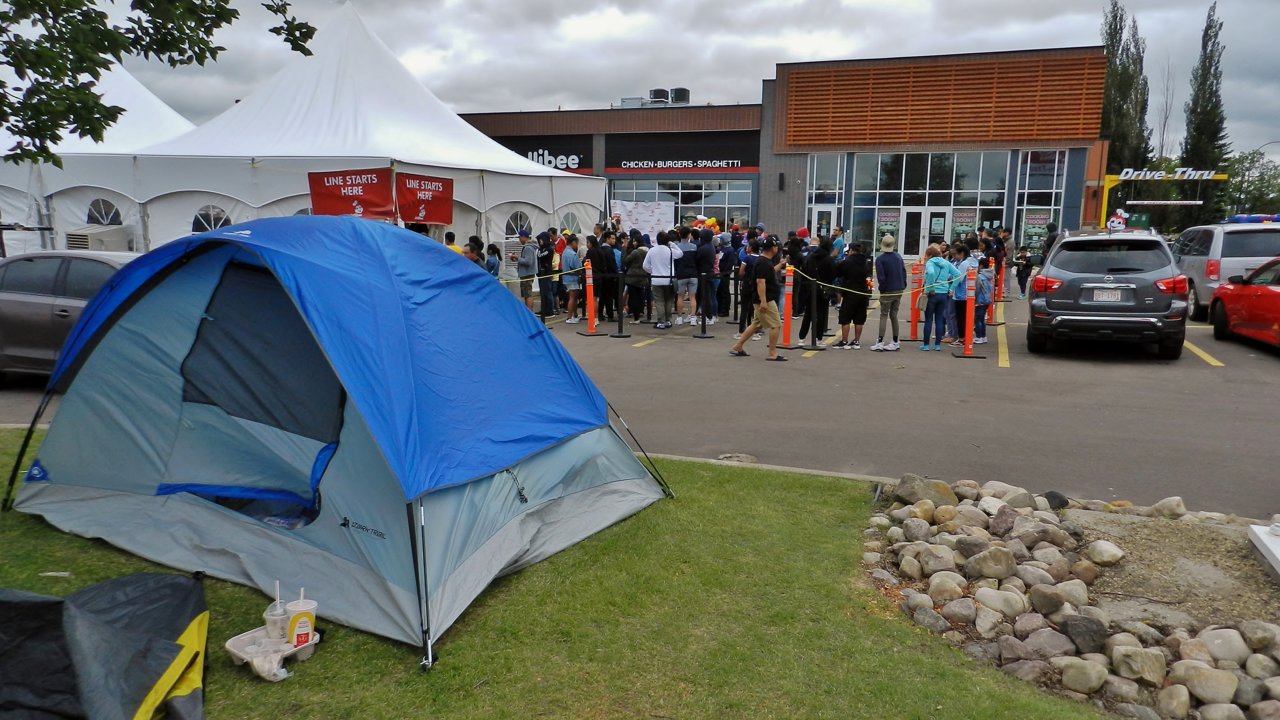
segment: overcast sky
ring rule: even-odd
[[[366,22],[430,90],[459,112],[602,108],[624,96],[644,95],[653,87],[688,87],[694,103],[758,103],[762,79],[774,77],[774,64],[784,62],[1097,45],[1105,0],[650,0],[643,3],[596,0],[354,0]],[[1280,136],[1280,0],[1223,0],[1217,9],[1224,23],[1224,97],[1232,149],[1242,153]],[[216,39],[228,48],[216,65],[172,70],[163,65],[132,60],[125,65],[167,103],[198,124],[218,113],[290,58],[289,49],[266,31],[271,19],[255,2],[236,1],[243,19]],[[1205,0],[1128,0],[1123,4],[1136,19],[1148,44],[1146,60],[1151,89],[1152,145],[1159,144],[1159,117],[1167,72],[1174,92],[1165,152],[1175,154],[1183,132],[1183,108],[1209,2]],[[321,28],[338,4],[336,0],[293,0],[297,15]],[[1279,143],[1266,148],[1272,159],[1280,159]]]

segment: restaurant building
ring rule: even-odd
[[[745,226],[759,222],[778,232],[805,226],[818,235],[843,226],[854,240],[869,241],[887,232],[899,236],[904,255],[916,256],[927,243],[960,237],[981,226],[1012,225],[1019,241],[1041,236],[1050,221],[1072,230],[1096,218],[1108,144],[1099,136],[1106,59],[1101,46],[887,59],[778,64],[775,79],[762,81],[762,104],[708,106],[669,104],[654,90],[656,104],[600,110],[469,114],[462,117],[504,145],[547,165],[608,178],[611,200],[672,202],[674,223],[702,214]],[[573,218],[580,227],[596,219]]]

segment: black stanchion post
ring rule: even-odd
[[[617,300],[617,308],[618,324],[617,331],[609,336],[616,338],[628,338],[632,336],[624,330],[624,322],[626,313],[624,309],[623,299],[624,279],[624,275],[620,273],[616,281],[618,285]]]
[[[827,347],[819,343],[819,336],[822,331],[818,325],[818,316],[819,308],[817,304],[818,300],[818,282],[816,278],[811,278],[808,283],[811,288],[809,303],[810,320],[809,333],[809,344],[808,351],[825,351]]]
[[[701,275],[698,281],[698,311],[700,319],[700,330],[691,336],[694,338],[701,339],[712,339],[714,336],[707,333],[707,301],[708,295],[707,290],[709,283],[709,275]]]

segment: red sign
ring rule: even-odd
[[[453,221],[453,194],[454,188],[452,179],[432,177],[401,172],[396,174],[396,190],[397,206],[400,218],[406,224],[419,223],[441,225],[451,225]]]
[[[308,173],[312,211],[316,215],[331,215],[354,216],[372,219],[387,220],[395,219],[395,205],[393,199],[392,169],[387,168]]]

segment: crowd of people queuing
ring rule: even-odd
[[[651,302],[653,327],[662,331],[683,324],[736,322],[738,331],[730,355],[745,358],[747,341],[769,339],[767,360],[786,361],[777,351],[786,266],[795,268],[792,316],[800,319],[799,340],[816,342],[833,333],[829,325],[831,310],[836,311],[839,337],[831,348],[860,350],[872,300],[878,300],[879,324],[872,352],[892,352],[900,350],[899,312],[910,293],[906,266],[892,234],[882,236],[877,247],[849,239],[838,226],[828,235],[813,237],[807,227],[788,232],[785,239],[767,232],[763,222],[742,232],[737,224],[722,231],[713,219],[699,217],[696,223],[657,233],[656,239],[633,228],[624,232],[617,216],[582,236],[553,228],[533,236],[526,230],[519,231],[519,250],[507,256],[516,266],[520,295],[529,309],[544,318],[565,314],[568,325],[585,320],[584,267],[591,264],[598,322],[615,322],[624,317],[639,325]],[[968,269],[976,270],[974,343],[986,343],[986,309],[995,299],[995,277],[1007,263],[1015,271],[1022,298],[1034,264],[1025,247],[1009,258],[1010,228],[983,228],[952,244],[945,241],[929,245],[924,252],[923,291],[919,301],[925,324],[920,351],[941,350],[942,345],[961,347],[967,329]],[[497,276],[500,268],[499,249],[473,235],[464,246],[457,246],[453,233],[446,233],[445,244]],[[735,318],[731,291],[738,289]],[[540,304],[534,305],[534,282]]]

